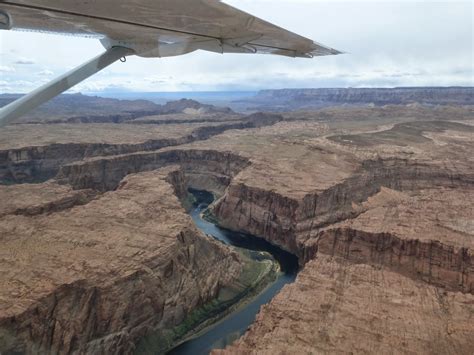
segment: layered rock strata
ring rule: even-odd
[[[50,213],[68,209],[78,205],[85,205],[97,196],[97,192],[89,189],[83,190],[73,190],[70,186],[64,185],[60,185],[52,181],[41,184],[0,185],[0,201],[4,201],[5,203],[0,204],[0,218],[10,214],[32,216],[45,213]]]
[[[269,304],[263,306],[255,322],[241,339],[223,351],[214,351],[212,355],[235,354],[386,354],[390,353],[407,354],[471,354],[474,347],[472,328],[474,300],[474,295],[447,291],[403,276],[396,272],[365,264],[353,264],[343,259],[320,254],[316,259],[309,261],[299,274],[294,284],[286,286]]]
[[[220,288],[231,283],[238,277],[242,267],[238,255],[197,231],[175,194],[183,194],[185,179],[180,171],[172,167],[163,170],[127,176],[116,191],[106,193],[85,205],[46,215],[29,216],[9,214],[0,218],[0,332],[0,353],[131,353],[136,341],[152,329],[171,328],[179,324],[192,310],[216,296]]]
[[[267,114],[253,114],[238,121],[224,122],[195,123],[184,125],[178,124],[161,127],[133,125],[110,125],[105,124],[93,125],[21,125],[8,127],[0,133],[0,183],[11,183],[42,182],[54,177],[61,166],[77,161],[98,156],[113,156],[145,151],[155,151],[165,147],[176,146],[200,140],[205,140],[228,130],[252,128],[275,124],[282,120],[282,116]],[[13,143],[15,136],[19,139]]]
[[[368,122],[349,132],[336,124],[312,122],[278,122],[281,118],[255,115],[247,120],[248,127],[266,126],[258,129],[229,131],[176,148],[88,158],[64,165],[49,188],[60,193],[55,199],[26,185],[24,190],[45,197],[45,204],[56,204],[59,208],[36,208],[32,213],[24,211],[25,205],[17,201],[12,207],[1,209],[0,234],[7,251],[0,254],[4,287],[0,297],[6,308],[0,309],[3,349],[14,350],[62,349],[66,352],[130,352],[136,339],[152,329],[175,326],[206,299],[215,295],[221,284],[234,281],[242,267],[240,259],[218,244],[206,241],[191,226],[167,195],[185,196],[185,185],[211,191],[220,198],[213,208],[222,225],[232,229],[258,235],[298,256],[303,270],[294,285],[288,285],[276,299],[264,307],[250,331],[228,351],[237,353],[374,352],[430,353],[437,350],[469,354],[472,347],[473,272],[472,255],[474,235],[473,190],[472,125],[421,121],[411,125],[381,125]],[[84,202],[61,203],[62,196],[66,199],[89,191],[99,194]],[[178,163],[186,176],[174,169],[161,173],[152,171]],[[4,196],[17,196],[16,186]],[[203,286],[195,281],[208,274]],[[77,323],[64,315],[76,314]]]
[[[193,188],[212,191],[218,194],[223,192],[230,182],[232,178],[249,164],[248,160],[235,154],[213,151],[191,150],[169,150],[163,151],[116,156],[108,158],[95,158],[62,167],[57,177],[58,182],[69,184],[76,189],[93,189],[103,191],[113,190],[126,175],[143,171],[151,171],[169,165],[180,164],[188,179],[189,186]]]
[[[344,220],[353,218],[360,214],[365,209],[357,206],[379,192],[383,187],[405,191],[414,191],[431,187],[444,187],[452,189],[465,188],[468,192],[474,184],[474,172],[467,167],[466,171],[452,169],[447,166],[397,159],[369,161],[362,162],[361,167],[350,177],[323,190],[314,193],[310,193],[301,198],[246,185],[242,183],[233,183],[229,188],[226,194],[214,207],[214,212],[224,226],[262,236],[272,242],[281,246],[297,255],[302,256],[303,251],[295,239],[299,236],[303,238],[312,231]]]
[[[222,353],[284,354],[289,353],[385,353],[395,349],[401,353],[455,352],[469,355],[474,347],[471,337],[474,284],[473,280],[474,218],[473,197],[474,175],[472,158],[467,152],[472,149],[472,131],[471,126],[433,122],[376,128],[372,131],[353,134],[350,138],[333,140],[332,136],[312,137],[308,129],[310,125],[305,121],[298,130],[297,123],[258,130],[251,139],[243,134],[230,132],[207,141],[189,145],[185,149],[209,147],[234,151],[249,158],[252,164],[234,178],[226,192],[212,209],[221,226],[257,235],[297,255],[303,270],[294,285],[289,285],[268,305],[263,307],[255,323],[242,339]],[[294,167],[292,184],[279,177],[288,175]],[[383,141],[371,140],[383,136]]]
[[[378,105],[391,104],[402,104],[419,103],[448,105],[452,104],[456,105],[470,105],[474,104],[473,98],[474,92],[474,88],[470,87],[447,87],[415,88],[346,88],[296,89],[266,90],[260,91],[256,97],[247,101],[252,103],[279,107],[284,103],[287,109],[304,106],[334,106],[344,104],[360,105],[373,103]]]

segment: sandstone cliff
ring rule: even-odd
[[[472,312],[474,295],[448,291],[412,280],[392,271],[364,264],[353,264],[339,258],[321,255],[307,263],[294,284],[286,286],[272,302],[262,308],[255,322],[243,337],[224,351],[213,351],[212,355],[235,354],[301,354],[305,353],[344,354],[471,354],[474,347],[472,335]]]
[[[239,257],[228,249],[197,231],[190,218],[182,208],[174,193],[182,194],[184,178],[178,169],[172,167],[165,170],[129,176],[121,182],[117,190],[106,194],[84,206],[78,206],[55,213],[32,217],[10,214],[0,218],[0,239],[2,246],[0,253],[0,352],[15,352],[60,354],[79,353],[128,353],[133,350],[135,342],[151,330],[170,328],[179,324],[192,310],[216,296],[220,288],[237,278],[241,269]]]
[[[165,147],[176,146],[196,141],[206,140],[228,130],[243,129],[272,125],[284,119],[278,115],[258,113],[232,122],[213,122],[186,124],[184,127],[180,124],[162,126],[122,125],[57,125],[51,126],[25,125],[11,126],[4,129],[0,135],[0,183],[11,183],[42,182],[52,178],[57,174],[61,166],[88,158],[100,156],[113,156],[146,151],[155,151]],[[12,142],[16,136],[17,141]]]
[[[350,140],[314,138],[302,130],[285,136],[279,145],[300,153],[298,177],[291,187],[278,179],[265,187],[255,171],[247,169],[236,177],[224,195],[214,206],[214,213],[222,225],[229,228],[258,235],[298,256],[303,270],[293,285],[289,285],[268,305],[263,307],[254,325],[236,344],[215,354],[347,353],[439,353],[452,352],[469,355],[474,347],[472,336],[472,307],[474,300],[474,224],[473,194],[474,176],[472,157],[467,153],[472,147],[472,128],[468,125],[438,130],[430,127],[433,123],[425,122],[421,132],[387,128],[353,134]],[[271,169],[278,169],[284,154],[275,159],[261,149],[252,162],[261,166],[273,162]],[[345,174],[332,174],[332,167],[338,165]],[[350,157],[357,168],[347,164],[344,158]],[[228,134],[226,140],[243,138]],[[386,134],[383,142],[372,139]],[[327,180],[328,170],[334,181]],[[315,166],[311,165],[309,156],[313,157]],[[312,171],[312,179],[305,176]],[[262,134],[259,139],[269,140]],[[299,148],[306,145],[307,151]]]
[[[190,150],[164,150],[166,151],[147,152],[116,156],[105,158],[95,158],[63,166],[56,178],[60,183],[68,184],[77,189],[93,189],[103,191],[114,190],[127,174],[155,170],[168,165],[180,164],[188,179],[189,186],[193,188],[208,190],[221,195],[234,176],[249,164],[248,160],[237,155],[212,151]]]
[[[450,352],[471,354],[472,335],[474,217],[472,205],[474,180],[473,135],[472,122],[465,121],[471,111],[462,109],[458,117],[464,123],[446,124],[437,120],[406,124],[406,116],[367,122],[324,122],[304,116],[305,121],[286,122],[279,116],[256,114],[239,123],[238,129],[220,131],[219,125],[195,127],[185,135],[202,137],[182,145],[152,150],[104,152],[54,161],[55,180],[39,185],[3,186],[0,195],[12,203],[0,209],[0,240],[7,250],[0,250],[0,305],[0,346],[9,350],[76,352],[130,352],[135,341],[152,330],[176,327],[191,311],[216,295],[220,287],[238,277],[243,262],[234,253],[196,232],[175,196],[184,197],[188,186],[213,192],[219,199],[213,206],[214,215],[228,228],[257,235],[297,255],[303,270],[298,279],[262,310],[249,332],[227,351],[231,353],[302,353],[306,352],[345,353],[392,352],[411,353]],[[22,201],[22,192],[32,196],[31,201]],[[387,113],[387,109],[373,111],[374,115]]]

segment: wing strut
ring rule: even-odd
[[[0,127],[4,126],[11,122],[20,116],[67,90],[103,69],[115,62],[121,58],[134,53],[132,50],[124,47],[113,47],[84,64],[55,79],[30,93],[22,97],[0,109]]]

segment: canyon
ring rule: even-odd
[[[208,213],[217,224],[230,230],[257,236],[296,256],[301,270],[293,283],[285,285],[279,294],[261,308],[254,322],[243,336],[225,349],[215,349],[214,354],[327,353],[472,353],[474,346],[474,269],[473,258],[474,236],[474,112],[471,106],[402,105],[342,107],[244,115],[219,110],[158,114],[148,114],[118,123],[55,122],[13,125],[0,132],[0,243],[0,353],[131,353],[139,350],[139,341],[151,333],[181,326],[192,313],[216,298],[222,290],[233,286],[254,261],[197,230],[186,211],[192,202],[187,189],[210,191],[216,198]]]
[[[42,213],[13,213],[2,217],[1,233],[2,237],[1,267],[2,278],[0,318],[1,352],[42,353],[130,353],[137,341],[152,329],[164,329],[179,325],[192,310],[214,298],[221,287],[236,280],[244,264],[238,255],[198,233],[176,197],[182,192],[183,175],[178,168],[171,168],[126,177],[116,191],[84,204],[65,208],[43,209]],[[50,206],[64,205],[58,200],[60,193],[56,190],[54,200],[49,202]]]

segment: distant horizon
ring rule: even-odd
[[[114,90],[96,91],[66,92],[61,95],[83,95],[87,96],[105,94],[109,95],[114,94],[157,94],[198,93],[203,94],[210,93],[208,94],[225,93],[257,93],[263,91],[294,90],[307,90],[330,89],[403,89],[426,88],[470,88],[474,89],[474,85],[448,85],[444,86],[442,85],[436,86],[430,85],[426,86],[420,85],[418,86],[395,86],[391,87],[380,86],[344,87],[340,86],[328,87],[293,87],[271,88],[265,88],[253,90],[181,90],[159,91],[136,91],[132,90],[126,91],[127,90],[113,91]],[[0,95],[24,95],[29,92],[0,92]]]

